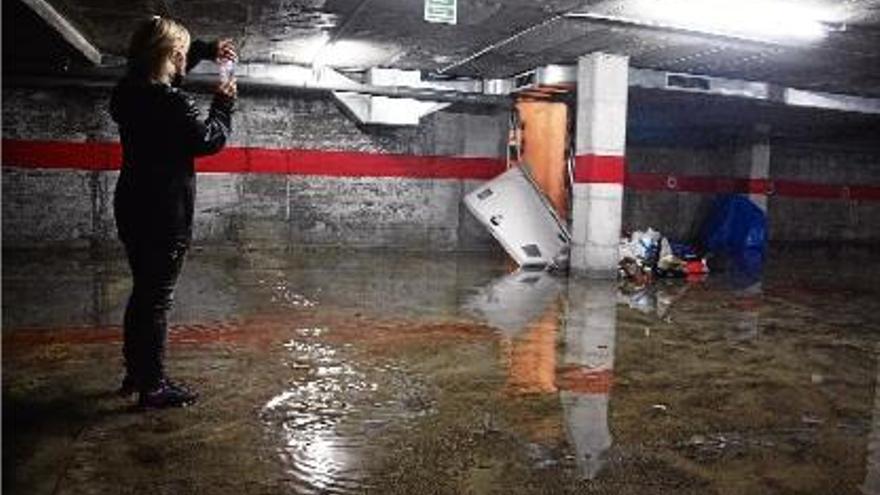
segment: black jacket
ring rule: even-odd
[[[215,94],[207,119],[202,120],[192,98],[178,88],[165,84],[151,83],[144,78],[129,74],[118,83],[111,98],[111,115],[118,125],[123,149],[122,170],[118,180],[114,200],[117,227],[122,242],[144,242],[189,241],[191,237],[195,194],[194,157],[216,153],[222,149],[231,131],[232,100]],[[194,41],[188,55],[188,63],[192,66],[216,53],[216,45]]]

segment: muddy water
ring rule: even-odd
[[[772,258],[763,274],[715,273],[702,282],[666,281],[645,290],[529,272],[511,272],[504,260],[480,255],[428,256],[409,254],[341,253],[194,252],[185,269],[172,319],[170,373],[202,390],[202,402],[184,410],[140,412],[110,393],[119,381],[120,316],[129,287],[123,260],[8,254],[3,273],[3,351],[4,489],[16,493],[875,493],[880,489],[880,397],[876,394],[880,297],[874,280],[880,264],[865,253],[782,253]]]

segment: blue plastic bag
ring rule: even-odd
[[[766,214],[747,197],[740,195],[725,195],[715,199],[712,211],[702,229],[702,239],[705,249],[709,252],[737,257],[749,252],[748,257],[754,259],[755,255],[762,259],[766,249],[767,229]]]

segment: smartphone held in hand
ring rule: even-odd
[[[229,59],[225,59],[219,62],[219,77],[221,84],[228,82],[234,78],[235,66],[235,62]]]

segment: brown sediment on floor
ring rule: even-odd
[[[349,319],[318,317],[311,315],[299,315],[294,319],[275,317],[251,317],[233,322],[221,322],[194,324],[178,324],[169,326],[169,343],[190,344],[234,342],[251,343],[263,342],[279,338],[284,334],[310,328],[321,328],[330,330],[326,336],[330,341],[343,342],[357,342],[371,348],[411,345],[449,340],[483,340],[496,338],[495,330],[490,327],[464,323],[375,320],[358,317]],[[5,349],[11,351],[32,346],[56,344],[109,344],[122,342],[123,332],[121,325],[87,326],[22,328],[3,333],[2,340]]]
[[[383,321],[375,322],[346,320],[327,325],[328,331],[325,340],[331,344],[352,343],[361,348],[374,352],[404,352],[413,347],[421,348],[445,344],[495,341],[498,337],[496,331],[490,327],[471,323],[442,322],[392,321]]]
[[[688,493],[796,493],[800,494],[859,493],[880,451],[880,402],[877,392],[876,292],[845,291],[829,294],[815,287],[847,286],[845,281],[816,286],[785,274],[746,290],[712,281],[691,286],[675,281],[657,281],[655,300],[672,300],[663,311],[640,311],[595,291],[561,291],[564,303],[536,311],[518,328],[497,328],[459,307],[480,288],[492,283],[492,273],[476,281],[460,277],[479,269],[479,263],[464,262],[445,287],[437,290],[432,273],[414,264],[404,287],[380,286],[395,291],[393,305],[375,290],[388,279],[368,258],[349,265],[342,280],[316,266],[277,273],[285,292],[308,294],[315,306],[296,305],[256,282],[225,291],[213,285],[223,263],[196,265],[188,275],[198,279],[200,269],[213,275],[179,299],[183,309],[172,315],[168,364],[170,375],[200,389],[203,399],[191,409],[142,413],[113,394],[122,375],[120,326],[74,322],[121,321],[125,290],[96,313],[81,313],[58,324],[24,323],[59,320],[83,304],[47,303],[9,307],[17,313],[3,332],[4,411],[4,479],[11,493],[118,493],[121,486],[133,494],[418,493]],[[259,280],[248,266],[233,265],[234,280]],[[589,298],[603,300],[598,313]],[[592,366],[598,349],[602,366]]]
[[[18,329],[3,335],[3,347],[11,352],[35,346],[58,344],[76,345],[83,344],[117,344],[123,341],[123,328],[117,325],[90,327],[63,327]],[[270,326],[257,324],[247,325],[224,322],[213,324],[193,324],[171,325],[168,336],[170,343],[190,344],[220,342],[243,342],[251,340],[258,340],[263,333],[279,330]]]

